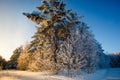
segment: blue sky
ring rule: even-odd
[[[66,8],[68,9],[72,9],[78,13],[78,14],[83,16],[85,17],[81,20],[87,23],[90,27],[90,29],[93,33],[94,34],[96,39],[101,43],[103,48],[106,51],[104,52],[109,52],[111,53],[120,51],[120,11],[120,0],[63,0],[65,1],[67,5]],[[34,34],[35,30],[35,24],[22,15],[23,12],[31,12],[37,10],[35,7],[40,5],[40,0],[0,0],[0,55],[1,55],[8,60],[11,55],[13,50],[21,45],[22,45],[31,40],[31,36]]]

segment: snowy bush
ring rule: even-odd
[[[27,44],[23,47],[22,47],[20,55],[18,59],[17,60],[18,65],[17,63],[17,69],[23,70],[27,70],[27,69],[30,59],[28,52],[29,45]]]

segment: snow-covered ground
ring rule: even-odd
[[[92,74],[84,74],[77,76],[79,77],[74,78],[70,78],[65,76],[59,75],[54,75],[54,73],[42,72],[35,72],[21,71],[10,70],[6,71],[0,71],[0,80],[120,80],[120,68],[112,68],[114,69],[109,69],[99,70],[96,72]]]
[[[112,68],[114,69],[109,69],[108,68],[107,73],[104,79],[102,80],[120,80],[120,68]]]

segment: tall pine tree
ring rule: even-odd
[[[28,51],[28,53],[33,54],[32,57],[32,61],[31,59],[30,64],[28,67],[33,70],[38,71],[50,70],[51,71],[55,70],[59,70],[63,69],[61,67],[61,62],[63,66],[66,66],[67,65],[67,69],[71,70],[74,69],[83,69],[88,72],[92,72],[98,65],[97,65],[100,60],[98,60],[99,58],[98,53],[100,49],[96,49],[102,47],[97,47],[97,46],[99,43],[95,40],[93,35],[89,30],[89,28],[84,22],[80,21],[80,20],[82,16],[78,16],[77,13],[76,13],[71,10],[66,10],[65,8],[65,4],[63,1],[59,0],[42,0],[41,5],[36,8],[40,11],[35,11],[31,13],[22,13],[26,16],[31,20],[37,24],[36,29],[37,30],[33,37],[33,42],[32,40]],[[68,67],[72,65],[75,67]],[[77,39],[77,41],[75,42],[73,41]],[[66,62],[65,61],[68,60],[67,64]],[[69,62],[72,61],[72,64]],[[60,51],[63,50],[65,51]],[[62,60],[62,62],[61,61],[59,60]]]

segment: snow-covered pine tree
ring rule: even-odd
[[[94,70],[98,68],[99,56],[99,54],[97,53],[99,49],[98,46],[97,48],[98,43],[94,38],[93,34],[89,31],[89,27],[83,22],[79,22],[79,24],[75,24],[72,26],[75,26],[70,29],[70,33],[69,36],[68,36],[66,41],[62,44],[61,45],[58,51],[58,62],[63,65],[63,69],[65,65],[65,67],[68,71],[69,75],[70,73],[70,72],[78,71],[82,70],[89,73],[93,72]],[[75,74],[77,72],[73,73]],[[69,67],[70,65],[70,69]]]
[[[86,67],[83,68],[83,70],[84,70],[89,73],[90,73],[97,69],[102,68],[109,67],[109,60],[108,56],[104,54],[102,47],[98,41],[96,40],[95,40],[94,36],[91,31],[90,31],[88,26],[84,23],[78,25],[80,25],[79,28],[79,32],[78,30],[79,34],[80,36],[81,34],[81,39],[79,40],[80,42],[79,46],[80,44],[81,47],[79,49],[79,51],[83,54],[87,54],[87,56],[85,58],[87,59],[87,63]]]
[[[97,41],[96,46],[96,52],[98,56],[97,57],[98,61],[97,62],[97,68],[100,69],[109,67],[109,60],[110,60],[108,56],[105,54],[103,49],[102,48],[101,43],[100,45]]]
[[[56,57],[56,51],[60,41],[61,41],[61,42],[65,40],[67,35],[68,35],[67,27],[68,23],[69,25],[72,24],[70,20],[72,15],[72,14],[68,16],[67,13],[71,12],[70,11],[66,11],[65,9],[65,5],[63,1],[57,0],[42,0],[42,5],[38,7],[37,7],[39,11],[40,12],[34,12],[30,14],[28,13],[22,13],[38,25],[41,27],[37,27],[37,31],[33,37],[34,39],[31,43],[31,47],[29,51],[30,52],[34,53],[35,51],[36,53],[41,55],[41,59],[49,59],[49,61],[57,63],[55,62],[57,62]],[[36,58],[35,58],[36,59],[35,61],[39,60]]]
[[[90,31],[88,26],[83,22],[80,21],[81,16],[79,17],[76,13],[71,10],[66,10],[65,8],[65,4],[63,1],[59,0],[42,0],[42,2],[41,6],[37,7],[37,8],[39,11],[31,13],[32,14],[26,13],[22,13],[38,25],[36,28],[37,30],[33,37],[34,39],[35,40],[31,41],[30,47],[28,51],[28,53],[32,53],[34,58],[30,61],[31,63],[31,65],[33,65],[31,69],[35,69],[36,71],[40,70],[42,64],[42,70],[46,70],[46,66],[52,66],[49,64],[45,64],[48,63],[52,63],[54,67],[51,67],[54,69],[48,68],[48,70],[55,70],[56,68],[56,66],[58,70],[59,68],[60,67],[55,65],[57,64],[59,65],[60,60],[59,59],[60,56],[62,61],[63,60],[67,57],[68,62],[62,62],[63,66],[68,65],[67,67],[70,66],[75,66],[70,68],[73,68],[68,70],[70,70],[74,69],[75,70],[82,69],[87,72],[91,72],[97,67],[97,63],[99,58],[97,53],[99,49],[96,49],[101,47],[96,47],[97,45],[97,43],[93,35]],[[61,45],[64,45],[64,47],[61,47]],[[60,50],[64,50],[63,52]],[[69,54],[71,57],[68,56]],[[61,63],[60,66],[61,68]],[[64,56],[65,54],[66,56]],[[70,59],[70,63],[69,61]]]
[[[79,49],[80,45],[78,45],[80,41],[79,42],[80,38],[78,34],[77,33],[77,29],[75,32],[71,31],[70,30],[70,35],[68,36],[66,41],[64,41],[64,43],[60,45],[60,47],[57,54],[58,65],[62,65],[60,67],[62,71],[67,71],[67,75],[70,76],[74,76],[72,75],[76,76],[79,72],[79,69],[85,67],[85,66],[87,62],[85,58],[86,54],[81,54],[78,49]]]

